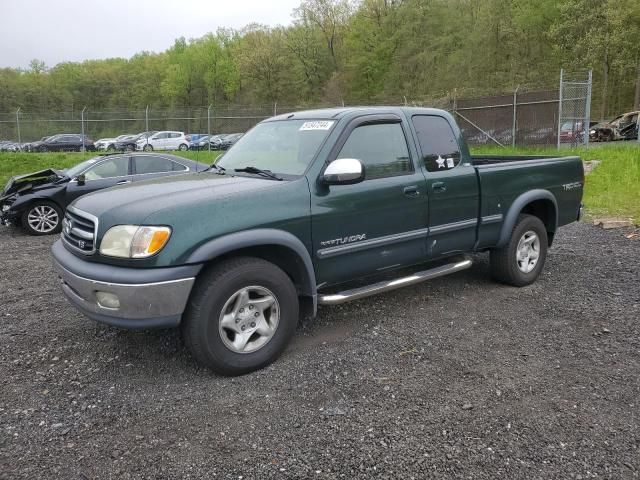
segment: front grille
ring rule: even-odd
[[[95,240],[97,229],[97,219],[91,215],[69,206],[66,212],[63,222],[62,237],[64,242],[73,249],[85,254],[91,254],[95,252]]]

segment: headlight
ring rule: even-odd
[[[3,204],[1,208],[2,213],[3,212],[8,212],[6,211],[10,210],[11,206],[8,204]]]
[[[594,130],[590,130],[590,134],[594,134],[597,132]]]
[[[126,258],[147,258],[159,252],[166,244],[171,234],[171,228],[163,226],[148,226],[126,225],[120,225],[111,228],[107,231],[102,240],[100,248],[100,254],[107,256]]]

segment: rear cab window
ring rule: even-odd
[[[461,161],[461,155],[460,148],[455,135],[449,123],[445,118],[435,115],[413,115],[412,121],[421,151],[421,160],[428,172],[434,172],[450,170],[456,167]]]

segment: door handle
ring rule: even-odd
[[[435,182],[433,183],[432,184],[432,188],[434,192],[438,193],[445,192],[446,190],[446,184],[443,182]]]
[[[419,194],[418,186],[416,185],[411,185],[413,186],[408,186],[403,189],[404,194],[408,196],[418,196]]]
[[[121,180],[116,183],[116,185],[121,185],[126,184],[131,182],[131,180]]]

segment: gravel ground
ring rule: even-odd
[[[76,312],[63,297],[50,267],[49,248],[53,238],[29,238],[10,228],[0,230],[0,316],[0,478],[244,478],[447,478],[568,479],[640,477],[640,240],[624,238],[621,231],[605,231],[579,223],[561,230],[540,281],[522,290],[490,283],[486,255],[478,255],[472,270],[340,307],[322,308],[318,320],[300,330],[281,359],[265,370],[239,378],[221,378],[195,365],[176,331],[129,332],[96,325]]]

